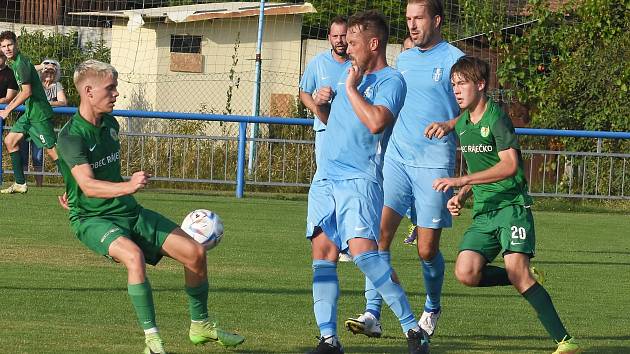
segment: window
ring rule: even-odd
[[[170,46],[170,53],[201,53],[201,41],[202,37],[193,35],[171,35]]]

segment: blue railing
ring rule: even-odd
[[[313,124],[313,119],[297,118],[275,117],[256,117],[241,115],[231,115],[188,113],[129,110],[114,110],[112,114],[119,117],[140,118],[151,118],[164,119],[208,121],[231,122],[239,123],[237,168],[236,183],[236,197],[242,198],[244,193],[245,181],[246,141],[247,123],[283,124],[288,125],[298,125],[309,126]],[[561,130],[543,129],[517,128],[516,133],[520,135],[541,136],[558,136],[567,137],[590,138],[598,139],[598,147],[601,146],[601,139],[630,139],[630,132],[583,131],[575,130]],[[77,107],[59,107],[52,110],[57,114],[70,115],[76,113]],[[0,154],[0,182],[2,179],[2,154]],[[0,119],[0,133],[4,128],[4,122]],[[24,107],[20,106],[16,111],[23,111]],[[0,105],[1,110],[6,105]]]

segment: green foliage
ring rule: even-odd
[[[497,75],[501,84],[512,88],[518,100],[531,107],[532,126],[543,128],[614,131],[630,131],[630,107],[627,102],[630,74],[630,67],[627,62],[630,52],[630,38],[627,34],[630,21],[630,5],[627,0],[596,0],[572,1],[557,11],[550,11],[548,1],[530,0],[533,18],[539,19],[520,36],[514,35],[505,43],[500,46],[503,56]],[[594,151],[596,145],[584,140],[562,139],[564,147],[584,151]],[[605,144],[605,151],[628,151],[630,142],[612,141]]]
[[[496,41],[501,39],[501,29],[506,26],[507,15],[507,2],[503,1],[489,0],[459,0],[459,8],[445,7],[445,13],[446,18],[442,29],[443,35],[446,39],[451,40],[473,36],[485,33],[489,35],[485,36],[492,41]]]
[[[73,106],[77,106],[79,102],[78,94],[74,86],[72,78],[75,66],[88,59],[95,59],[106,62],[110,62],[110,50],[103,41],[95,43],[87,41],[82,48],[80,45],[78,32],[71,32],[67,34],[59,33],[54,33],[50,34],[39,31],[28,32],[23,28],[18,40],[20,51],[29,58],[34,65],[41,63],[46,57],[60,61],[62,73],[61,81],[68,99],[68,105]]]
[[[167,6],[173,6],[188,5],[192,5],[198,2],[194,1],[195,0],[169,0]]]
[[[304,15],[303,36],[304,38],[325,39],[328,33],[329,22],[335,16],[340,15],[348,17],[357,12],[369,9],[375,9],[381,11],[387,17],[390,28],[390,43],[400,43],[407,35],[407,30],[405,16],[406,5],[404,1],[381,0],[365,0],[349,1],[321,0],[314,0],[309,2],[316,8],[317,13]]]

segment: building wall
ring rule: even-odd
[[[112,31],[112,64],[119,70],[121,95],[116,108],[125,109],[150,109],[163,111],[225,113],[251,115],[255,75],[255,52],[257,36],[258,18],[253,18],[223,19],[186,23],[146,23],[140,28],[130,31],[126,28],[126,21],[115,21]],[[279,94],[296,96],[299,79],[301,43],[300,34],[302,23],[301,16],[287,16],[267,16],[263,40],[262,65],[261,114],[268,114],[271,110],[271,96]],[[202,73],[171,72],[170,41],[171,34],[202,35],[201,53],[203,57]],[[231,110],[227,108],[229,87],[232,86]],[[230,70],[235,71],[230,82]],[[235,65],[233,55],[239,60]]]

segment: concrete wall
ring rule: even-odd
[[[257,18],[223,19],[186,23],[147,23],[142,27],[129,32],[124,21],[115,21],[112,31],[112,64],[119,70],[121,95],[117,107],[122,109],[131,108],[167,111],[225,113],[227,104],[227,93],[232,85],[231,114],[251,114],[255,74],[255,51],[257,36]],[[261,114],[270,112],[272,94],[284,94],[297,95],[297,87],[299,80],[301,44],[300,36],[302,23],[301,16],[271,16],[266,18],[263,42],[262,63]],[[170,71],[170,38],[172,34],[201,35],[202,41],[203,70],[200,74]],[[229,79],[231,69],[235,70],[233,80]],[[234,66],[233,54],[239,60]],[[240,42],[235,53],[236,41]]]
[[[6,30],[10,30],[14,32],[18,35],[21,33],[22,29],[26,29],[27,32],[33,32],[39,30],[45,33],[58,33],[67,34],[71,32],[78,32],[79,34],[80,45],[84,45],[88,42],[98,42],[102,40],[104,41],[106,46],[111,46],[112,39],[111,34],[111,29],[107,28],[97,27],[64,26],[58,25],[59,26],[42,25],[24,24],[9,22],[0,22],[0,27],[2,31]]]

